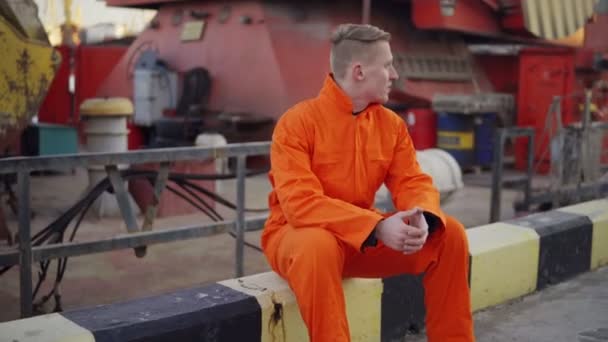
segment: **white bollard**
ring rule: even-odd
[[[84,124],[84,131],[87,143],[86,146],[88,152],[124,152],[128,151],[128,138],[127,119],[133,115],[133,106],[130,100],[123,98],[95,98],[84,101],[80,107],[80,115]],[[120,211],[115,196],[105,191],[93,205],[91,209],[99,217],[114,216],[112,217],[120,216]],[[98,184],[101,180],[107,176],[104,166],[98,165],[92,165],[88,167],[89,183],[89,189]],[[129,197],[132,208],[137,214],[138,208],[130,195]],[[129,165],[118,165],[118,169],[126,169]]]
[[[441,204],[446,204],[455,193],[464,187],[462,176],[462,172],[456,160],[448,153],[440,149],[433,148],[420,151],[416,151],[417,160],[423,172],[427,173],[433,179],[433,183],[440,193],[441,199]],[[383,183],[376,193],[375,200],[377,204],[383,209],[392,207],[391,193]]]
[[[195,145],[199,147],[216,147],[223,146],[227,145],[227,140],[223,135],[216,133],[204,133],[198,135],[195,141]],[[224,174],[228,172],[228,158],[222,157],[216,157],[215,162],[216,174]],[[216,193],[220,194],[223,189],[222,188],[223,180],[215,180],[215,189]]]

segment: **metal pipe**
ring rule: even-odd
[[[32,316],[33,312],[32,285],[32,253],[31,238],[30,215],[30,176],[29,172],[18,172],[18,200],[19,208],[18,212],[19,230],[18,234],[19,244],[20,285],[21,317],[24,318]]]
[[[165,187],[168,178],[169,172],[170,163],[166,162],[161,162],[158,173],[154,183],[154,191],[153,195],[152,202],[147,208],[145,213],[144,220],[142,227],[142,231],[147,231],[152,230],[154,220],[156,216],[157,209],[160,202],[161,195],[162,191]],[[134,251],[138,257],[143,257],[146,253],[146,247],[140,247]]]
[[[526,210],[529,210],[531,191],[531,184],[533,171],[534,151],[534,129],[526,127],[515,127],[499,129],[495,139],[495,143],[493,161],[492,188],[491,196],[490,223],[495,222],[500,220],[501,210],[501,193],[503,184],[503,172],[504,146],[507,139],[517,137],[528,137],[528,162],[527,173],[524,185],[524,203],[526,206]]]
[[[246,162],[246,156],[237,156],[236,184],[237,188],[236,209],[236,270],[236,277],[241,277],[244,273],[243,261],[244,255],[244,242],[245,222],[244,218],[245,202],[245,184]]]
[[[500,219],[501,209],[501,193],[502,187],[503,167],[504,145],[505,137],[506,133],[504,129],[499,129],[495,140],[493,162],[492,189],[491,196],[490,223],[496,222]]]
[[[371,6],[371,0],[363,0],[362,11],[362,24],[370,24]]]
[[[530,204],[532,182],[534,170],[534,164],[535,142],[535,133],[533,129],[529,129],[528,137],[527,164],[527,177],[524,190],[524,202],[525,210],[529,212],[531,203]]]
[[[151,231],[134,233],[93,241],[64,243],[34,247],[31,251],[31,256],[32,262],[36,262],[60,258],[84,255],[138,247],[143,246],[199,238],[206,237],[234,230],[236,225],[235,221],[222,221],[200,226],[201,225],[163,229]],[[248,218],[245,222],[245,231],[253,231],[262,229],[267,219],[267,215],[259,215]],[[18,264],[20,259],[20,251],[11,251],[9,252],[0,252],[0,266],[10,266]]]
[[[188,147],[139,150],[124,152],[84,153],[54,156],[5,158],[0,161],[0,174],[13,173],[23,171],[64,170],[69,170],[79,167],[86,167],[90,165],[135,164],[162,162],[170,162],[188,160],[201,160],[222,157],[233,157],[241,155],[268,155],[270,150],[270,141],[264,142],[243,143],[214,147]]]

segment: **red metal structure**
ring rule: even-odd
[[[149,29],[140,35],[100,89],[99,96],[131,96],[133,90],[131,78],[134,60],[146,49],[154,50],[169,66],[182,73],[192,68],[202,66],[210,71],[213,83],[208,111],[244,112],[276,118],[295,102],[315,95],[328,70],[329,34],[336,25],[343,22],[360,22],[360,5],[344,1],[331,3],[313,2],[302,6],[289,3],[231,2],[227,5],[213,1],[159,1],[146,3],[142,1],[108,1],[110,5],[147,5],[160,9]],[[429,106],[434,92],[451,92],[470,93],[475,91],[476,83],[480,91],[492,91],[491,85],[482,73],[471,65],[463,38],[448,33],[428,35],[414,27],[418,17],[425,28],[441,27],[450,29],[465,21],[461,19],[435,23],[433,18],[441,16],[439,7],[428,8],[425,1],[408,3],[381,3],[373,6],[371,22],[392,32],[397,66],[403,76],[392,98],[401,103]],[[204,31],[199,39],[192,41],[179,40],[189,22],[199,21],[192,14],[204,16]],[[462,5],[466,13],[476,13],[482,19],[489,9],[478,6],[466,7],[466,2],[457,2],[457,12]],[[430,70],[425,63],[431,60],[447,67],[455,66],[453,73],[444,72],[446,79],[442,79],[441,70]],[[486,17],[478,30],[486,30],[489,22]],[[437,14],[425,19],[420,13]],[[409,20],[413,12],[414,21]]]
[[[56,48],[61,54],[61,64],[53,81],[46,97],[38,113],[39,121],[49,123],[77,125],[80,120],[78,110],[81,103],[88,98],[95,97],[99,87],[127,50],[127,46],[92,46],[82,45],[74,47],[63,45]],[[70,93],[69,86],[70,75],[74,76],[74,94]]]
[[[363,13],[371,13],[370,22],[391,32],[396,65],[400,78],[391,97],[391,101],[407,108],[430,108],[435,94],[472,94],[496,92],[512,94],[517,100],[517,111],[510,123],[541,128],[552,96],[565,96],[581,89],[584,82],[575,71],[582,67],[590,70],[595,54],[585,54],[561,47],[553,40],[577,32],[591,17],[596,0],[565,1],[557,0],[544,4],[538,0],[464,0],[446,1],[432,0],[370,1],[372,8],[363,8],[367,2],[337,1],[330,2],[314,1],[304,3],[289,1],[260,2],[255,1],[131,0],[106,0],[109,5],[158,9],[157,16],[131,46],[97,91],[97,96],[133,96],[133,69],[144,51],[152,51],[173,70],[182,75],[193,68],[202,67],[209,71],[212,81],[210,97],[204,108],[203,117],[213,117],[220,113],[246,113],[253,116],[276,119],[295,102],[315,95],[328,69],[329,34],[336,25],[345,22],[361,22]],[[509,54],[481,53],[472,54],[468,48],[471,44],[482,45],[497,43],[537,46]],[[603,16],[591,24],[588,44],[605,51],[606,45],[597,34],[605,20]],[[579,99],[574,97],[566,99],[563,105],[565,124],[578,119],[575,105]],[[539,150],[546,146],[546,141],[536,141]],[[595,71],[590,79],[599,79],[600,73]],[[518,165],[522,158],[517,154]]]
[[[555,49],[531,48],[523,50],[520,54],[519,81],[517,115],[517,126],[533,126],[536,131],[535,152],[536,162],[540,164],[537,171],[548,172],[550,165],[550,154],[548,150],[550,137],[542,135],[545,125],[545,119],[554,96],[563,96],[564,99],[561,104],[561,112],[564,125],[580,120],[574,110],[576,82],[576,78],[574,73],[575,51],[571,49]],[[525,169],[526,161],[526,146],[519,140],[516,149],[516,168]]]

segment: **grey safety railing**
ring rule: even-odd
[[[490,223],[496,222],[500,220],[501,210],[501,194],[503,185],[503,178],[504,156],[505,144],[508,139],[522,137],[527,137],[527,164],[526,175],[517,180],[516,183],[523,183],[524,189],[524,208],[529,211],[531,192],[531,185],[534,169],[534,153],[535,133],[533,128],[523,127],[512,127],[508,128],[497,129],[494,146],[493,169],[491,195]]]
[[[32,287],[32,263],[41,261],[124,249],[133,248],[138,256],[143,256],[147,245],[204,237],[233,230],[236,236],[235,251],[235,274],[238,278],[244,274],[243,264],[244,252],[244,232],[250,230],[262,229],[267,215],[259,215],[245,219],[245,192],[246,160],[247,156],[268,155],[270,150],[270,142],[256,142],[254,143],[231,144],[219,147],[190,147],[141,150],[118,153],[91,153],[53,156],[8,158],[0,160],[0,174],[17,173],[18,213],[18,249],[0,252],[0,267],[19,265],[21,316],[28,317],[32,315],[33,308]],[[160,163],[160,169],[154,185],[154,196],[158,197],[165,184],[170,163],[180,161],[236,157],[236,219],[231,221],[221,221],[208,224],[156,230],[149,230],[156,210],[154,206],[147,210],[142,229],[138,228],[134,212],[128,200],[128,194],[118,168],[120,164]],[[30,174],[36,171],[59,170],[70,170],[80,167],[88,167],[94,165],[104,165],[113,189],[129,234],[91,241],[59,243],[33,247],[31,242],[30,209]]]

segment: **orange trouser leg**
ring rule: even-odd
[[[344,262],[343,245],[329,232],[320,228],[303,228],[295,229],[290,226],[286,226],[272,238],[266,253],[272,268],[288,282],[296,297],[302,317],[307,327],[311,341],[316,342],[332,341],[339,342],[351,341],[346,317],[345,304],[342,286],[342,270]]]
[[[405,255],[395,251],[383,245],[369,249],[363,254],[347,255],[343,273],[347,277],[386,277],[399,274],[419,274],[425,271],[425,276],[423,282],[425,290],[425,304],[427,313],[426,322],[427,333],[429,342],[464,342],[474,341],[473,329],[468,282],[468,269],[469,265],[468,242],[464,228],[460,223],[448,216],[445,230],[440,230],[430,236],[422,250],[412,255]]]
[[[271,238],[266,253],[272,268],[287,280],[295,295],[303,318],[308,328],[310,337],[312,342],[333,341],[350,341],[342,285],[342,277],[366,277],[377,278],[403,274],[419,274],[426,271],[424,281],[427,316],[426,323],[429,342],[440,342],[474,341],[468,283],[468,247],[466,235],[461,224],[448,216],[446,229],[433,234],[420,252],[410,255],[404,255],[381,244],[362,253],[340,242],[330,233],[322,229],[312,228],[303,228],[295,229],[287,225]]]

